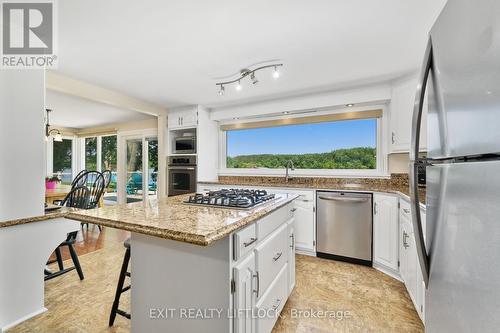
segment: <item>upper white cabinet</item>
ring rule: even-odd
[[[174,129],[192,127],[196,127],[198,124],[198,110],[197,106],[193,107],[185,108],[184,109],[177,111],[170,112],[168,115],[168,129]]]
[[[374,198],[373,217],[373,237],[374,241],[373,250],[373,259],[374,263],[384,266],[384,268],[392,270],[393,273],[397,273],[398,269],[398,205],[399,199],[397,196],[375,193],[373,197]]]
[[[412,125],[413,108],[414,106],[417,83],[417,78],[412,78],[403,81],[397,82],[393,85],[390,106],[390,129],[389,134],[390,148],[390,152],[394,153],[401,152],[408,152],[410,148]],[[426,151],[427,147],[427,97],[425,97],[423,109],[422,122],[420,140],[420,151]]]

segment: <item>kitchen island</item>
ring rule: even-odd
[[[87,211],[69,212],[65,218],[82,222],[88,222],[131,231],[131,278],[132,282],[131,307],[132,317],[131,322],[132,332],[271,332],[278,314],[282,309],[295,283],[295,271],[293,202],[298,196],[293,194],[279,194],[273,199],[247,210],[227,208],[196,206],[185,204],[188,196],[178,196],[150,202],[111,206]]]

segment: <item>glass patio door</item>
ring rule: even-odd
[[[157,195],[158,165],[158,140],[156,136],[146,137],[140,137],[126,138],[125,142],[126,150],[126,172],[125,183],[126,201],[127,203],[143,201],[149,199],[155,199]]]

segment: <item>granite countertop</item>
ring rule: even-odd
[[[405,174],[394,174],[389,178],[329,178],[307,177],[300,177],[292,178],[286,183],[282,177],[234,176],[220,176],[218,181],[208,182],[197,182],[200,184],[210,184],[223,185],[244,186],[277,187],[297,189],[333,190],[356,191],[383,192],[399,194],[409,200],[409,193],[408,176]],[[420,203],[425,206],[426,192],[425,187],[418,189]]]
[[[76,211],[76,209],[69,208],[65,207],[60,208],[60,209],[44,213],[43,215],[36,216],[17,219],[0,222],[0,228],[8,227],[12,226],[25,224],[35,222],[43,221],[58,218],[64,218],[69,212]]]
[[[68,213],[64,217],[83,222],[87,222],[157,237],[206,246],[257,220],[294,200],[298,196],[294,194],[278,194],[276,198],[254,208],[247,210],[189,205],[183,203],[190,195],[175,196],[159,200],[152,200],[147,203],[137,203],[118,205],[89,210],[81,210]]]

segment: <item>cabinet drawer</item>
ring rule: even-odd
[[[293,216],[293,202],[283,207],[276,211],[264,217],[257,222],[257,237],[260,241],[265,239],[263,238],[270,234],[282,224],[286,222],[286,221]]]
[[[287,274],[288,266],[286,263],[272,283],[268,291],[263,296],[256,306],[258,318],[256,321],[256,333],[270,333],[272,330],[277,320],[279,314],[282,310],[287,300]],[[275,315],[270,315],[275,311],[276,311]]]
[[[255,248],[256,258],[256,269],[258,273],[258,289],[259,291],[257,297],[260,298],[266,291],[269,286],[283,266],[286,265],[288,249],[288,239],[287,224],[285,223],[274,232],[263,242]]]
[[[233,234],[233,259],[236,261],[251,251],[255,246],[257,242],[257,238],[256,227],[255,223],[254,223],[239,231]]]

